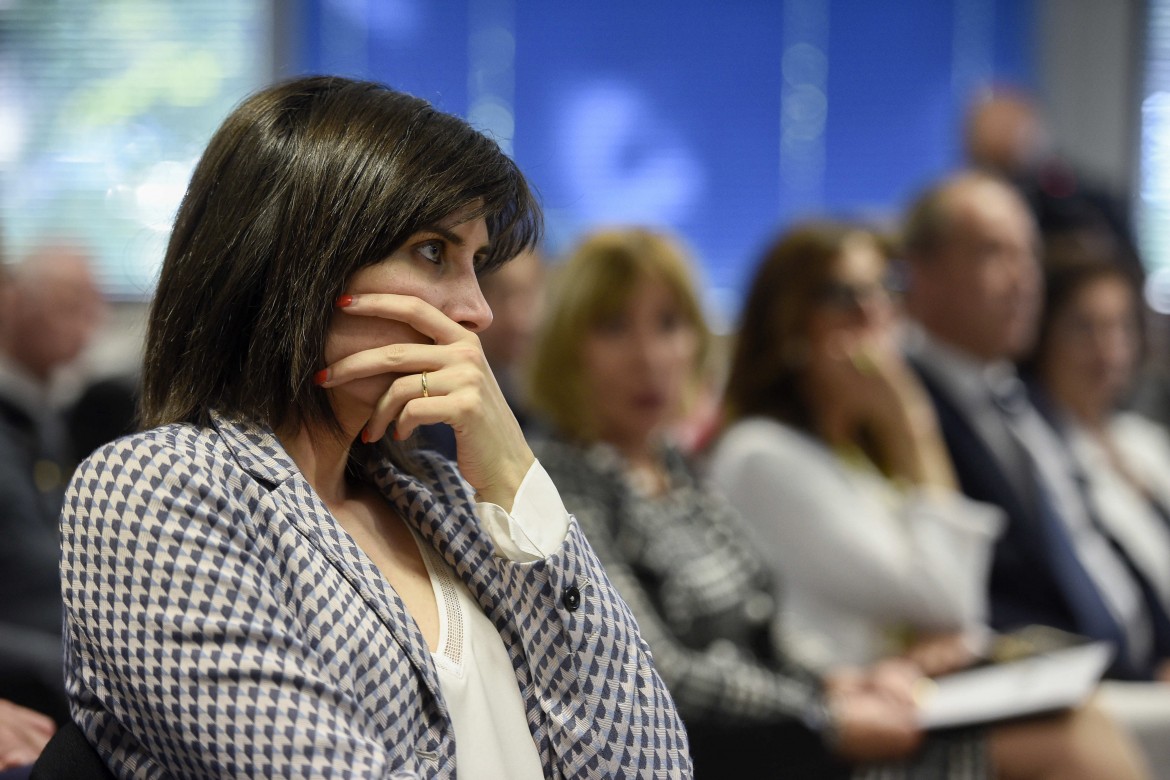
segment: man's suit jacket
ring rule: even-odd
[[[430,652],[399,597],[322,504],[270,431],[215,416],[211,426],[171,425],[121,440],[98,451],[80,467],[70,488],[62,523],[67,682],[75,719],[120,777],[455,777],[455,743]],[[564,545],[551,557],[527,565],[500,558],[475,515],[471,491],[450,462],[420,452],[412,477],[375,457],[367,468],[369,477],[392,505],[450,565],[499,630],[513,663],[534,740],[548,777],[689,777],[686,735],[627,607],[616,594],[574,520]],[[574,587],[580,592],[580,605],[562,596]]]
[[[947,392],[919,365],[914,365],[930,396],[963,493],[970,498],[999,506],[1007,515],[1007,523],[996,544],[989,582],[990,624],[998,630],[1009,630],[1032,624],[1047,625],[1078,633],[1083,632],[1069,603],[1069,595],[1062,586],[1052,559],[1053,547],[1045,527],[1038,519],[1036,510],[1027,497],[1021,496],[1005,473],[1003,466]]]
[[[994,629],[1007,631],[1031,624],[1047,625],[1095,639],[1117,640],[1089,624],[1078,604],[1078,589],[1086,587],[1088,579],[1071,577],[1070,567],[1058,561],[1059,549],[1071,546],[1068,538],[1057,540],[1052,537],[1061,531],[1041,519],[1037,502],[1020,495],[1005,473],[1004,468],[951,397],[922,365],[912,362],[933,403],[963,493],[974,499],[994,504],[1004,509],[1008,521],[995,549],[989,584],[990,622]],[[1145,602],[1155,632],[1152,656],[1138,661],[1119,651],[1107,675],[1117,679],[1150,680],[1156,663],[1170,652],[1170,622],[1157,605],[1152,590],[1122,550],[1117,553],[1127,567]]]
[[[58,577],[59,545],[57,534],[57,519],[61,509],[63,479],[67,477],[68,459],[61,446],[48,448],[36,420],[21,404],[0,395],[0,539],[0,621],[59,638],[61,623],[60,588]]]

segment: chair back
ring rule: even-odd
[[[78,726],[71,721],[58,729],[46,746],[32,768],[30,780],[60,780],[65,777],[74,780],[116,780],[114,776]]]

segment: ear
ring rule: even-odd
[[[17,283],[6,273],[0,272],[0,323],[9,320],[20,304],[20,300],[17,288]]]
[[[919,317],[923,311],[923,307],[928,305],[934,294],[934,281],[929,264],[919,258],[908,258],[903,271],[905,275],[904,282],[903,307],[906,313],[913,317]]]
[[[13,335],[19,328],[18,321],[24,318],[24,307],[16,285],[11,278],[5,275],[0,275],[0,350],[7,349],[13,340]]]

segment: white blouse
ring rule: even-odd
[[[898,639],[905,629],[971,632],[973,642],[984,634],[987,586],[993,543],[1004,525],[1000,510],[943,489],[898,488],[875,470],[848,464],[817,439],[770,419],[752,418],[733,425],[720,440],[712,464],[714,480],[757,533],[761,551],[783,581],[785,638],[793,651],[817,667],[868,663],[899,649]]]
[[[435,596],[440,622],[439,643],[432,656],[436,664],[440,689],[450,716],[455,737],[456,763],[462,775],[484,780],[544,780],[541,760],[528,727],[525,708],[510,657],[496,628],[480,608],[460,578],[454,574],[434,549],[416,536]],[[518,490],[511,515],[496,504],[478,503],[475,509],[501,555],[515,561],[530,562],[547,557],[564,543],[570,520],[556,489],[541,464],[535,461]]]
[[[1065,431],[1070,451],[1086,480],[1089,496],[1099,520],[1126,551],[1160,597],[1164,606],[1170,609],[1170,526],[1151,506],[1147,497],[1119,472],[1098,440],[1081,426],[1066,419]],[[1110,422],[1110,434],[1125,468],[1155,500],[1170,511],[1170,435],[1157,423],[1133,413],[1118,413]]]

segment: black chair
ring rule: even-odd
[[[114,776],[77,725],[70,721],[59,728],[50,740],[35,763],[29,780],[114,780]]]

